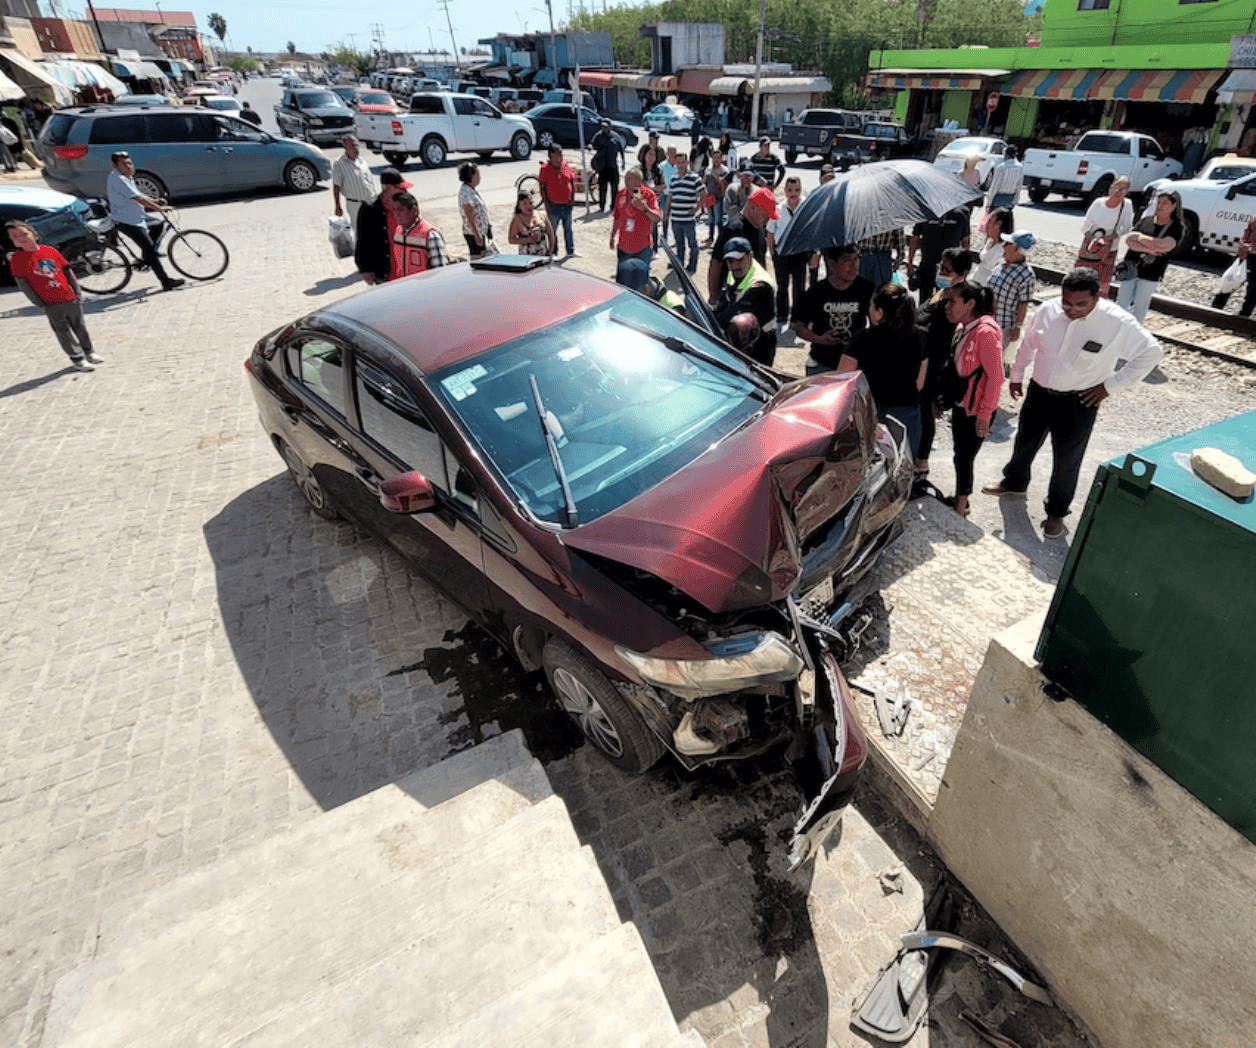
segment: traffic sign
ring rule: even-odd
[[[987,95],[986,106],[987,110],[992,113],[996,110],[1000,100],[1000,93],[993,91]]]

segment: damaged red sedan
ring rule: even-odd
[[[349,517],[390,543],[512,651],[527,670],[544,669],[558,700],[607,759],[629,773],[642,772],[668,751],[686,768],[754,755],[785,742],[806,796],[795,839],[795,859],[804,858],[849,795],[867,750],[837,664],[853,602],[848,596],[894,534],[910,488],[911,464],[902,435],[878,423],[865,381],[857,373],[792,380],[743,358],[716,337],[699,295],[689,295],[685,316],[608,282],[524,256],[499,256],[384,285],[304,317],[259,341],[246,365],[266,433],[315,513]]]

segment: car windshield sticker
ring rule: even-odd
[[[502,421],[509,421],[524,413],[527,409],[526,403],[522,402],[519,402],[508,405],[495,407],[494,411]]]
[[[441,384],[445,389],[457,402],[476,392],[475,381],[487,375],[487,369],[482,365],[477,364],[456,373],[443,380]]]

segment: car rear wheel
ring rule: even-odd
[[[133,176],[133,180],[140,193],[156,201],[165,201],[169,199],[166,185],[159,177],[146,171],[137,171]]]
[[[284,171],[284,181],[287,188],[291,191],[297,193],[309,192],[316,187],[318,179],[318,173],[312,164],[305,160],[297,159],[289,162]]]
[[[552,131],[548,129],[544,129],[538,132],[537,143],[539,148],[547,150],[556,142],[555,137]]]
[[[434,135],[422,141],[420,152],[421,158],[425,166],[432,168],[437,168],[443,164],[447,156],[447,150],[444,142],[438,137]]]
[[[529,136],[524,132],[518,132],[512,137],[510,150],[512,157],[517,160],[525,160],[530,157],[532,150],[532,142]]]
[[[388,163],[399,170],[404,166],[408,159],[408,154],[403,152],[384,150],[382,154]]]
[[[1041,204],[1047,199],[1048,191],[1039,185],[1035,185],[1028,189],[1028,196],[1031,202],[1037,204]]]
[[[339,514],[333,507],[331,501],[312,471],[288,444],[280,440],[277,446],[290,475],[307,504],[317,515],[327,520],[339,520]]]
[[[790,165],[795,164],[798,158],[798,150],[786,148],[785,155],[786,163]]]
[[[664,751],[663,743],[650,731],[641,717],[588,658],[559,641],[549,641],[543,650],[542,662],[551,686],[562,708],[571,716],[590,743],[615,766],[630,774],[640,774],[656,763]]]

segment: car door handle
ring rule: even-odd
[[[380,486],[382,479],[368,468],[362,467],[355,467],[355,474],[365,487],[377,497],[380,493]]]
[[[296,423],[300,421],[300,413],[299,409],[291,405],[282,405],[281,409],[291,422]]]
[[[205,146],[205,151],[211,152],[216,151],[216,147],[212,145]]]
[[[234,151],[232,147],[222,147],[221,152],[225,154],[230,154]]]

